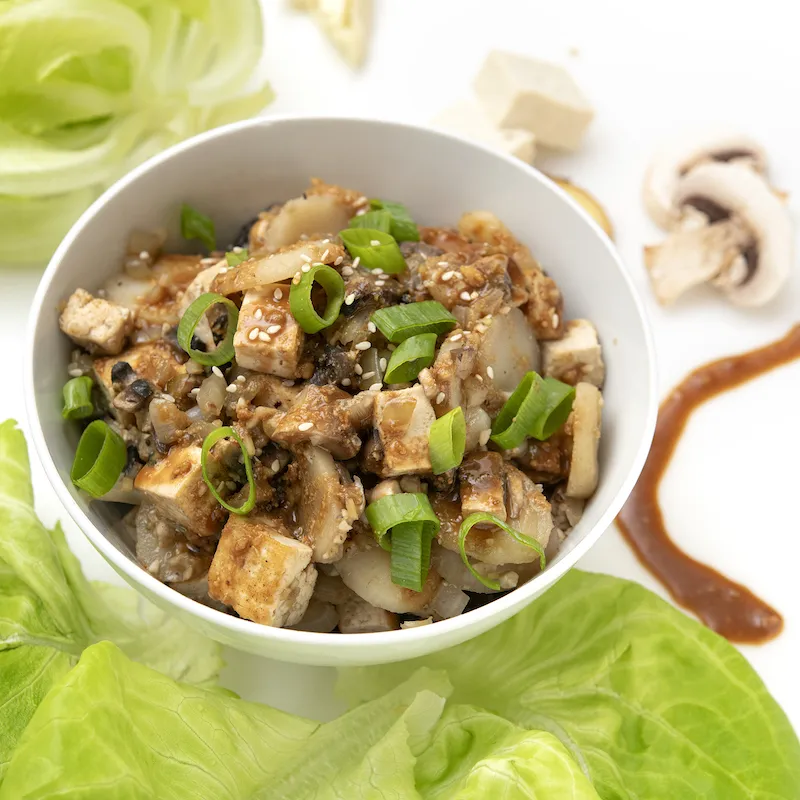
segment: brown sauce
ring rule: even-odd
[[[652,447],[640,477],[629,499],[617,518],[618,525],[640,561],[668,590],[675,601],[697,615],[708,627],[732,641],[744,643],[762,643],[779,635],[784,621],[778,612],[746,588],[684,553],[669,537],[658,501],[658,489],[682,433],[693,411],[708,399],[800,357],[800,325],[796,325],[781,339],[759,349],[713,362],[694,370],[668,396],[661,405]]]

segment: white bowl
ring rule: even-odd
[[[235,648],[290,662],[323,665],[355,665],[396,661],[429,653],[468,640],[512,616],[559,579],[595,542],[615,517],[636,481],[650,445],[656,417],[656,392],[653,347],[642,306],[612,244],[585,212],[541,173],[521,162],[444,133],[401,124],[346,118],[267,118],[234,124],[189,140],[140,166],[106,192],[79,220],[61,244],[44,275],[33,304],[27,348],[25,390],[33,442],[49,478],[72,518],[116,571],[147,598],[218,641]],[[410,630],[359,635],[319,634],[267,627],[202,606],[160,583],[137,564],[129,544],[119,534],[114,506],[90,501],[70,484],[69,473],[79,433],[77,425],[65,423],[60,416],[61,396],[71,345],[58,329],[58,306],[78,286],[91,291],[118,269],[129,231],[169,225],[172,246],[178,245],[178,208],[185,201],[209,214],[216,223],[219,243],[230,241],[243,223],[271,202],[299,195],[312,175],[407,204],[419,224],[454,225],[463,211],[485,209],[495,212],[529,247],[562,288],[568,317],[589,317],[600,331],[607,368],[599,486],[582,519],[545,571],[520,588],[460,617]]]

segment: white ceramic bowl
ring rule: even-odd
[[[213,131],[178,145],[134,170],[102,196],[73,227],[50,262],[33,303],[27,346],[25,393],[34,446],[57,493],[73,519],[113,568],[147,598],[223,644],[284,661],[321,665],[353,665],[395,661],[429,653],[467,640],[507,619],[552,585],[592,546],[614,518],[636,481],[649,447],[657,413],[653,349],[642,306],[612,244],[586,213],[541,173],[514,159],[441,132],[394,123],[342,118],[266,118],[239,123]],[[185,201],[209,214],[216,222],[219,242],[229,242],[243,223],[271,202],[299,195],[312,175],[359,189],[370,195],[403,201],[420,224],[454,225],[463,211],[485,209],[495,212],[527,245],[559,284],[565,298],[567,316],[590,318],[600,331],[607,369],[599,488],[559,554],[539,576],[517,590],[460,617],[410,630],[360,635],[319,634],[266,627],[207,608],[160,583],[137,564],[128,543],[119,534],[114,506],[90,501],[70,484],[69,473],[79,433],[77,425],[64,423],[59,412],[71,344],[58,330],[57,307],[78,285],[91,291],[118,269],[129,231],[169,225],[172,246],[178,245],[178,208]]]

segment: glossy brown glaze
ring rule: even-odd
[[[676,601],[693,612],[709,627],[733,642],[760,643],[779,635],[784,622],[779,613],[743,586],[729,579],[710,567],[693,559],[677,547],[668,534],[658,500],[658,487],[688,420],[696,408],[707,400],[775,368],[800,357],[800,325],[796,325],[783,338],[760,349],[710,363],[693,371],[669,395],[661,406],[652,447],[637,485],[617,518],[618,525],[643,565],[662,582]]]

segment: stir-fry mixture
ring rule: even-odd
[[[270,207],[245,225],[228,252],[217,250],[213,221],[188,205],[182,208],[182,235],[202,242],[211,256],[162,253],[163,235],[134,232],[122,270],[93,295],[78,287],[61,309],[60,328],[75,343],[64,393],[64,417],[86,424],[76,451],[71,480],[93,498],[133,506],[122,518],[141,566],[156,578],[199,602],[262,624],[322,632],[356,633],[412,627],[459,615],[532,578],[558,550],[597,486],[604,364],[596,330],[589,320],[565,320],[561,292],[521,242],[491,212],[466,212],[454,228],[418,227],[404,206],[315,180],[302,196]]]

